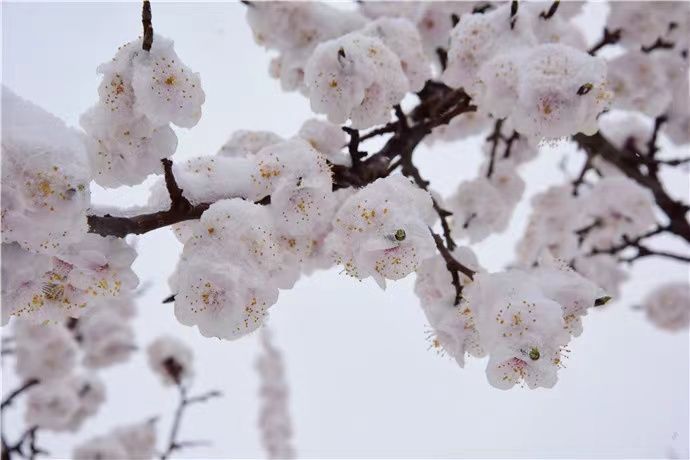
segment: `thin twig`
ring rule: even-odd
[[[604,28],[603,37],[593,47],[589,49],[588,53],[591,55],[595,55],[599,50],[608,45],[615,44],[620,40],[621,36],[621,29],[617,29],[611,32],[608,28]]]
[[[182,383],[178,383],[177,387],[179,391],[179,402],[175,412],[166,450],[161,454],[160,459],[163,460],[168,459],[172,453],[183,448],[200,445],[206,441],[177,441],[183,417],[186,409],[189,405],[206,402],[214,398],[222,396],[219,391],[212,391],[193,397],[188,397],[187,393],[187,389]]]

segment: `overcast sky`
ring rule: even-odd
[[[688,333],[670,334],[655,329],[632,307],[660,281],[688,279],[686,266],[649,258],[639,263],[617,302],[584,318],[584,333],[570,344],[570,355],[554,389],[500,391],[488,385],[484,372],[486,360],[468,359],[464,370],[452,360],[428,350],[426,320],[412,291],[414,276],[393,284],[384,293],[371,280],[356,282],[333,269],[300,280],[293,290],[283,292],[268,321],[286,358],[297,451],[302,457],[656,457],[688,455]],[[154,30],[175,40],[177,54],[200,75],[207,98],[201,122],[191,130],[177,130],[180,142],[174,160],[215,152],[235,129],[266,129],[290,137],[311,114],[305,97],[281,92],[278,83],[267,75],[269,55],[254,43],[240,3],[153,3]],[[2,2],[2,80],[10,88],[76,126],[80,114],[97,100],[97,65],[111,58],[118,46],[140,35],[140,5],[136,3],[60,3],[22,4]],[[140,302],[136,327],[141,348],[161,333],[174,334],[195,347],[198,391],[221,389],[225,398],[190,410],[182,426],[183,439],[211,439],[214,445],[184,452],[181,458],[261,457],[257,429],[257,381],[253,365],[258,350],[256,336],[231,342],[202,338],[196,329],[177,324],[170,306],[159,302],[169,294],[167,283],[181,248],[167,228],[138,238],[140,255],[134,266],[142,281],[154,283]],[[145,366],[145,357],[139,352],[131,362],[102,372],[108,383],[109,401],[78,436],[44,435],[42,444],[56,457],[69,457],[74,443],[122,424],[161,414],[159,425],[166,435],[176,399],[175,390],[163,389]],[[449,194],[461,180],[475,176],[479,163],[479,138],[467,142],[423,148],[417,154],[423,173],[440,193]],[[484,267],[498,270],[511,260],[514,242],[524,227],[528,210],[525,199],[508,231],[474,246]],[[575,159],[572,147],[547,148],[521,172],[528,182],[527,197],[563,179],[558,166],[565,154]],[[144,186],[106,191],[94,187],[95,202],[122,205],[146,201],[148,181]],[[682,174],[669,178],[676,193],[687,196],[688,178]],[[586,20],[601,25],[604,7],[594,7]],[[3,372],[4,392],[14,383],[10,372]],[[10,429],[19,416],[12,414]]]

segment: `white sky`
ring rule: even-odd
[[[555,389],[499,391],[488,384],[484,374],[485,360],[469,359],[465,369],[427,349],[425,318],[412,291],[413,277],[394,283],[383,293],[372,281],[356,282],[333,269],[301,280],[293,290],[282,292],[269,321],[286,358],[297,450],[302,457],[659,457],[688,455],[688,333],[670,334],[653,329],[641,313],[630,308],[659,281],[688,279],[685,265],[650,259],[639,262],[618,303],[585,318],[584,334],[572,342],[570,356]],[[229,3],[153,3],[154,29],[175,41],[178,55],[201,76],[207,100],[201,122],[191,130],[178,130],[179,148],[174,159],[215,152],[234,129],[267,129],[290,137],[310,115],[308,100],[297,94],[285,94],[267,74],[269,56],[253,42],[242,5]],[[140,34],[140,3],[61,3],[23,4],[2,2],[2,80],[10,88],[76,126],[79,114],[97,100],[96,65],[110,59],[118,46]],[[194,329],[178,324],[170,306],[159,303],[169,292],[165,281],[174,267],[181,247],[166,228],[139,238],[140,256],[134,265],[141,279],[155,283],[142,299],[136,325],[141,348],[162,332],[177,335],[196,349],[197,390],[222,389],[225,397],[206,406],[191,408],[182,426],[183,439],[213,439],[214,445],[181,453],[184,458],[262,457],[257,433],[257,380],[252,366],[258,349],[253,335],[234,342],[205,339]],[[42,444],[56,457],[69,457],[74,442],[104,432],[116,425],[161,415],[160,425],[166,435],[177,394],[171,389],[162,389],[146,367],[141,352],[130,362],[102,372],[108,383],[109,401],[78,436],[42,435]],[[416,154],[423,173],[440,193],[448,195],[461,180],[475,176],[479,163],[478,138],[463,143],[423,148]],[[486,268],[498,269],[511,260],[514,242],[526,223],[527,204],[520,205],[511,229],[474,247]],[[569,148],[546,148],[538,160],[525,167],[522,175],[529,180],[528,196],[563,179],[557,165]],[[94,192],[95,202],[122,205],[147,199],[147,186]],[[674,191],[687,199],[687,173],[670,177]],[[600,25],[604,8],[594,7],[587,20]],[[4,393],[14,382],[11,372],[3,373]],[[13,432],[19,419],[15,414],[7,419]],[[668,248],[683,246],[669,239]]]

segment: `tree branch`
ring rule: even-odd
[[[392,171],[390,164],[396,157],[410,155],[420,142],[436,127],[448,123],[459,114],[475,111],[477,107],[470,103],[472,99],[461,89],[454,90],[441,83],[429,81],[420,93],[420,103],[406,116],[398,106],[396,112],[398,119],[363,136],[350,128],[343,129],[350,134],[348,149],[353,157],[353,164],[350,168],[338,165],[332,165],[334,189],[365,186],[379,178],[388,176]],[[124,237],[129,234],[143,234],[153,230],[189,220],[199,219],[201,215],[213,203],[204,203],[193,205],[184,197],[183,192],[176,183],[172,170],[172,162],[166,158],[163,162],[166,185],[171,201],[170,209],[129,217],[88,215],[87,220],[90,232],[106,236]],[[359,150],[359,145],[362,140],[388,133],[393,134],[378,152],[365,159]]]
[[[621,29],[617,29],[613,31],[609,31],[608,27],[604,29],[603,37],[587,52],[591,55],[595,55],[599,50],[608,45],[615,44],[620,40],[621,36]]]
[[[153,38],[153,34],[152,17],[150,1],[148,0],[143,0],[142,11],[142,18],[143,34],[142,49],[149,52],[152,46]]]
[[[673,198],[667,192],[657,176],[652,172],[646,174],[642,172],[640,166],[644,164],[625,152],[619,150],[599,133],[589,136],[579,133],[573,136],[573,140],[590,156],[599,155],[605,160],[615,166],[629,178],[650,191],[654,196],[657,206],[661,209],[668,219],[668,231],[682,238],[687,242],[690,242],[690,224],[686,218],[686,214],[690,209],[688,205]]]
[[[169,458],[172,453],[183,448],[195,446],[203,444],[205,442],[193,441],[178,441],[177,439],[184,414],[186,409],[189,405],[206,402],[214,398],[222,396],[219,391],[211,391],[197,396],[191,397],[187,397],[187,388],[182,384],[178,382],[177,387],[179,391],[179,403],[176,409],[171,427],[168,444],[164,452],[160,456],[160,460],[165,460]]]

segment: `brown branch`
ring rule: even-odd
[[[547,20],[551,18],[556,12],[559,6],[560,2],[560,0],[555,0],[551,5],[548,11],[542,11],[539,16],[542,19]]]
[[[645,53],[650,53],[655,50],[660,49],[672,49],[675,47],[675,43],[669,41],[665,41],[662,37],[658,37],[655,42],[650,45],[646,46],[641,46],[641,51]]]
[[[579,133],[573,136],[573,140],[590,156],[599,155],[603,159],[617,167],[623,174],[651,192],[655,199],[657,206],[661,209],[668,219],[668,231],[682,238],[687,242],[690,242],[690,224],[685,216],[690,208],[687,204],[679,201],[670,196],[654,172],[644,173],[640,168],[644,163],[637,160],[626,152],[619,150],[614,146],[603,136],[599,133],[589,136]]]
[[[8,396],[3,399],[0,405],[0,411],[4,410],[11,405],[16,398],[34,386],[41,382],[37,379],[30,379],[23,383],[23,385],[9,393]]]
[[[160,460],[165,460],[169,458],[172,453],[181,449],[202,444],[202,442],[190,441],[178,441],[177,439],[181,425],[182,419],[186,409],[189,405],[206,402],[214,398],[222,396],[219,391],[212,391],[193,397],[187,397],[187,388],[182,384],[178,382],[177,387],[179,391],[179,402],[174,415],[169,438],[168,444],[164,452],[160,456]]]
[[[420,93],[420,103],[406,116],[398,106],[396,112],[398,119],[363,136],[357,131],[350,128],[343,129],[350,134],[348,149],[353,159],[353,164],[350,168],[339,165],[332,165],[334,189],[349,187],[362,187],[380,178],[388,176],[392,172],[391,163],[398,157],[410,156],[419,143],[430,133],[433,128],[447,123],[459,114],[475,111],[477,107],[471,104],[471,98],[461,89],[454,90],[441,83],[429,81]],[[193,205],[184,197],[183,192],[176,183],[172,170],[172,161],[165,159],[163,163],[167,189],[171,200],[170,209],[129,217],[121,217],[108,214],[102,216],[94,215],[87,216],[89,231],[104,236],[110,235],[120,237],[130,234],[143,234],[153,230],[189,220],[197,220],[212,203],[204,203]],[[393,134],[378,152],[368,157],[359,150],[359,145],[363,139],[387,133]],[[271,198],[268,197],[259,204],[267,204]]]
[[[146,51],[150,51],[152,46],[153,38],[153,34],[152,17],[150,1],[148,0],[143,0],[142,11],[142,18],[143,34],[142,49]]]
[[[595,55],[599,50],[608,45],[615,44],[620,40],[621,36],[621,29],[617,29],[611,32],[608,28],[604,28],[603,37],[587,52],[591,55]]]
[[[494,168],[496,154],[497,152],[499,140],[503,139],[501,135],[501,130],[503,123],[503,119],[496,120],[493,132],[486,138],[487,141],[492,143],[488,167],[486,177],[489,178],[492,176]]]
[[[446,267],[450,273],[452,278],[452,283],[456,291],[456,295],[454,301],[454,305],[459,305],[462,295],[462,286],[459,277],[459,273],[463,274],[471,280],[473,280],[476,272],[467,267],[455,259],[452,255],[450,250],[443,244],[443,239],[430,228],[430,231],[435,242],[437,248],[446,263]]]

